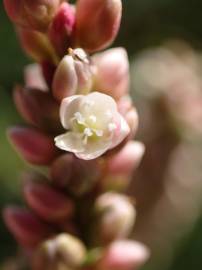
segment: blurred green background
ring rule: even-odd
[[[180,0],[124,0],[124,11],[122,25],[120,33],[115,45],[126,47],[132,59],[138,51],[151,46],[160,44],[164,39],[171,38],[181,38],[187,41],[194,47],[198,49],[202,48],[202,0],[196,0],[188,1]],[[23,68],[29,61],[22,52],[18,44],[12,25],[9,21],[4,12],[2,1],[0,2],[0,58],[1,62],[0,69],[0,162],[0,179],[1,183],[0,194],[0,206],[1,208],[7,204],[11,204],[21,201],[19,173],[27,166],[20,160],[7,141],[6,136],[6,129],[13,124],[22,122],[15,109],[12,100],[12,86],[17,82],[22,81],[22,74]],[[185,236],[183,241],[176,247],[176,254],[175,259],[170,269],[175,270],[198,269],[202,269],[202,213],[201,218],[195,226],[191,234]],[[5,227],[1,218],[0,227],[0,260],[3,261],[5,257],[14,253],[16,248],[15,243]],[[151,269],[148,264],[145,269]]]

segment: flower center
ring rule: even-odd
[[[82,140],[85,145],[87,144],[89,140],[94,140],[94,141],[98,140],[105,135],[106,135],[106,131],[105,133],[104,130],[100,129],[97,128],[97,117],[94,115],[93,114],[87,117],[84,117],[80,112],[76,112],[71,120],[72,124],[72,128],[73,132],[79,133],[82,134]],[[107,136],[111,137],[113,133],[116,128],[117,127],[115,123],[111,122],[109,122],[107,126]]]

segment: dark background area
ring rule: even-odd
[[[160,44],[163,40],[170,38],[181,38],[187,41],[194,47],[198,49],[202,48],[202,0],[185,1],[181,0],[124,0],[124,11],[121,29],[119,36],[114,46],[125,46],[129,52],[131,60],[140,50],[145,48]],[[22,169],[26,166],[18,157],[9,145],[6,138],[6,130],[11,124],[22,122],[16,111],[12,102],[12,86],[17,82],[22,81],[22,73],[24,65],[31,61],[25,57],[18,44],[12,24],[9,21],[4,11],[2,1],[0,4],[0,98],[0,183],[0,208],[6,205],[21,201],[19,176]],[[191,235],[186,235],[181,243],[176,247],[176,255],[173,263],[170,269],[175,270],[198,269],[202,269],[202,214],[200,219],[194,228]],[[15,252],[16,247],[13,239],[5,228],[1,218],[0,227],[0,260],[3,261],[5,257]]]

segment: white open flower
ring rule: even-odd
[[[61,122],[64,128],[67,129],[67,132],[55,138],[55,142],[57,147],[63,150],[75,153],[76,157],[86,160],[94,159],[100,156],[108,150],[120,144],[129,133],[130,129],[127,123],[117,110],[116,102],[109,96],[98,92],[94,92],[87,95],[76,95],[63,99],[60,110],[60,116]]]

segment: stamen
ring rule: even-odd
[[[80,124],[85,124],[85,119],[80,112],[76,112],[74,115],[75,118],[74,119]]]
[[[93,134],[92,130],[89,128],[85,128],[83,133],[85,133],[83,134],[89,137],[91,137]]]

